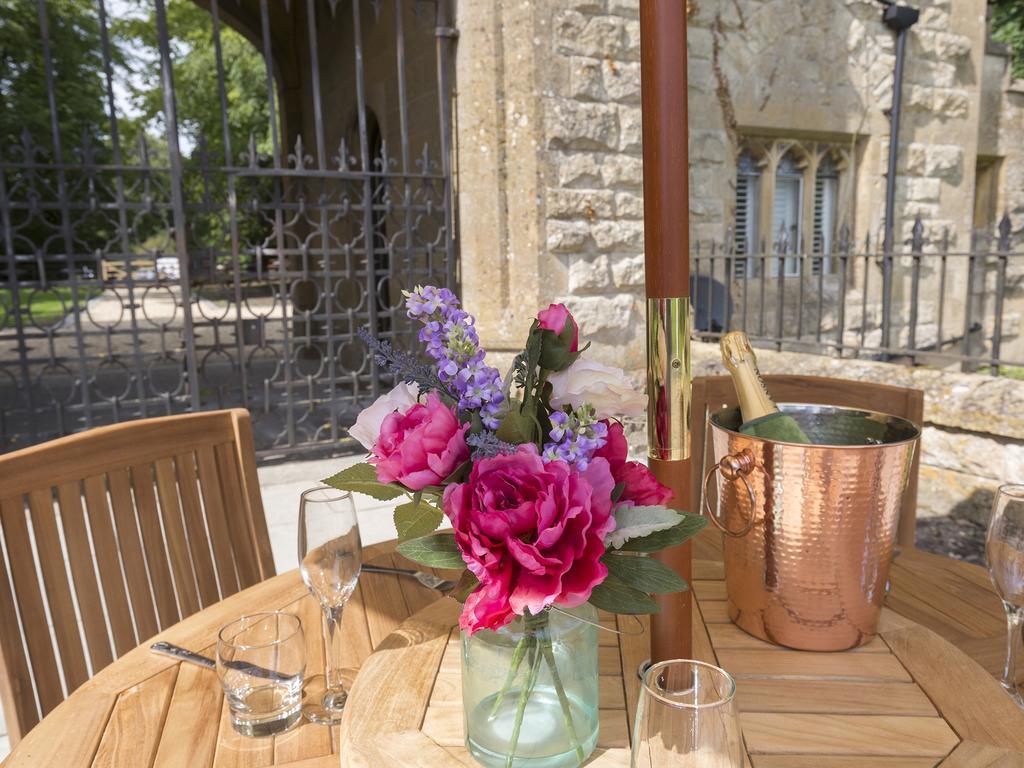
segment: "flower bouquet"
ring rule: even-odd
[[[619,614],[653,613],[659,609],[651,594],[685,590],[684,579],[646,554],[683,542],[704,527],[704,518],[667,508],[672,493],[642,464],[627,459],[628,446],[619,417],[641,416],[646,404],[622,371],[585,358],[575,320],[563,305],[551,305],[534,319],[523,348],[505,377],[487,365],[471,318],[451,291],[428,286],[405,293],[408,317],[423,324],[420,333],[430,364],[362,331],[379,365],[393,372],[401,383],[362,412],[349,433],[370,451],[369,459],[325,480],[328,485],[385,500],[408,498],[394,510],[400,553],[423,566],[464,571],[452,595],[462,603],[463,683],[467,745],[478,762],[499,767],[580,765],[595,747],[597,732],[597,609]],[[436,531],[446,516],[453,530]]]

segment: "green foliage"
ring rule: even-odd
[[[419,564],[429,567],[447,569],[461,569],[466,567],[452,533],[438,533],[428,536],[422,537],[399,543],[396,548],[398,552],[407,558]]]
[[[466,568],[462,574],[456,585],[448,595],[463,604],[470,594],[478,587],[480,583],[476,576]]]
[[[589,602],[598,609],[618,614],[643,614],[658,613],[660,609],[657,603],[646,593],[625,584],[614,576],[610,575],[593,590]]]
[[[351,466],[332,476],[323,480],[323,483],[337,489],[347,491],[360,493],[382,501],[392,500],[403,495],[405,490],[396,485],[380,483],[377,479],[375,469],[367,463],[360,463]]]
[[[110,134],[104,103],[103,63],[99,24],[94,0],[51,0],[46,4],[54,89],[58,110],[58,125],[63,144],[73,148],[80,145],[83,135],[90,134],[102,145]],[[20,143],[22,131],[27,132],[35,141],[49,147],[51,126],[44,55],[36,0],[0,0],[0,146],[7,148]],[[121,60],[120,48],[115,47],[112,52],[116,64]]]
[[[226,208],[229,197],[226,174],[187,172],[198,163],[213,166],[238,163],[252,136],[260,153],[270,151],[270,123],[264,62],[260,52],[246,39],[223,23],[221,27],[225,97],[228,105],[231,158],[226,158],[211,13],[190,0],[167,0],[167,12],[181,143],[186,166],[185,195],[189,201],[206,200]],[[45,6],[57,127],[65,163],[80,163],[86,145],[91,164],[109,164],[114,160],[113,128],[108,106],[101,23],[95,0],[47,0]],[[154,6],[150,0],[123,0],[114,8],[108,3],[108,45],[122,159],[129,166],[140,162],[140,140],[145,139],[150,165],[165,166],[168,158]],[[17,159],[23,133],[40,149],[39,162],[54,161],[47,74],[37,0],[0,0],[0,151],[6,159]],[[189,214],[189,251],[194,254],[215,253],[225,260],[232,250],[227,215],[196,209]],[[171,249],[166,218],[158,214],[141,214],[132,219],[129,249],[136,253]],[[271,225],[245,210],[249,197],[268,198],[267,180],[251,180],[239,195],[239,232],[242,243],[260,243]],[[75,237],[87,251],[101,250],[117,238],[116,217],[98,215],[75,224]],[[43,211],[19,234],[40,247],[60,226],[59,211]],[[104,204],[114,204],[112,172],[100,171],[97,186]],[[38,183],[56,191],[56,172],[44,168],[37,171]],[[66,280],[57,263],[46,266],[49,279]],[[21,171],[11,170],[8,184],[16,187]],[[37,280],[36,270],[28,266],[22,278]]]
[[[645,593],[664,594],[688,590],[688,584],[669,567],[658,561],[642,555],[607,553],[601,560],[608,568],[610,575],[625,584]]]
[[[403,540],[425,536],[436,530],[443,518],[443,511],[421,499],[397,506],[394,513],[394,521],[399,538]]]
[[[627,551],[648,553],[659,551],[682,543],[691,538],[706,526],[708,520],[700,515],[689,513],[681,513],[684,519],[681,523],[670,528],[653,533],[647,536],[630,539],[622,546],[621,551]]]
[[[993,39],[1007,44],[1010,49],[1012,57],[1012,73],[1015,78],[1024,78],[1024,0],[991,0],[991,26]]]

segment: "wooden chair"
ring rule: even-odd
[[[0,694],[12,745],[92,674],[163,629],[206,606],[275,574],[258,483],[249,412],[238,409],[140,420],[91,430],[0,456],[0,535],[7,557],[0,556]]]
[[[924,394],[921,390],[902,388],[876,383],[800,375],[767,375],[763,378],[775,402],[790,403],[825,404],[878,411],[905,418],[920,426],[923,421]],[[735,408],[738,404],[731,376],[698,377],[693,380],[692,411],[692,436],[693,456],[692,467],[693,509],[702,510],[702,490],[704,474],[713,464],[712,450],[706,436],[708,416],[716,410]],[[899,523],[897,541],[901,546],[914,547],[920,452],[920,446],[914,455],[909,485]]]

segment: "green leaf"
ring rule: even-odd
[[[691,538],[704,528],[707,523],[707,519],[700,515],[689,513],[681,513],[683,517],[682,522],[670,528],[653,533],[649,535],[628,540],[621,547],[621,551],[644,552],[656,552],[682,543]]]
[[[461,569],[466,567],[452,533],[439,533],[428,536],[413,539],[399,543],[396,548],[400,554],[415,562],[429,567],[455,569]]]
[[[628,504],[622,504],[615,511],[616,528],[606,536],[605,545],[610,548],[621,549],[626,540],[645,537],[655,532],[675,527],[683,521],[683,515],[672,509],[662,506],[635,506]],[[616,494],[613,489],[613,499]]]
[[[384,484],[377,480],[375,468],[368,463],[358,463],[322,481],[325,484],[337,489],[365,494],[379,500],[385,501],[397,498],[407,491],[396,484]]]
[[[656,601],[647,594],[623,583],[610,574],[606,579],[593,590],[589,602],[598,609],[618,614],[643,614],[658,613],[660,608]]]
[[[467,569],[464,571],[456,585],[448,595],[463,604],[470,594],[479,586],[480,582],[472,572]]]
[[[438,528],[443,518],[442,510],[428,503],[421,501],[414,501],[397,506],[394,512],[394,522],[400,539],[405,540],[429,535]]]
[[[686,591],[688,587],[687,582],[666,565],[658,561],[642,555],[619,554],[609,552],[601,560],[607,566],[610,574],[623,583],[645,593],[665,594]]]
[[[503,418],[496,432],[498,439],[515,445],[533,442],[537,427],[535,418],[521,412],[514,402],[512,407]]]

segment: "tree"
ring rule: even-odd
[[[991,0],[991,26],[993,39],[1005,43],[1009,47],[1012,58],[1012,73],[1015,78],[1024,78],[1024,0]]]

